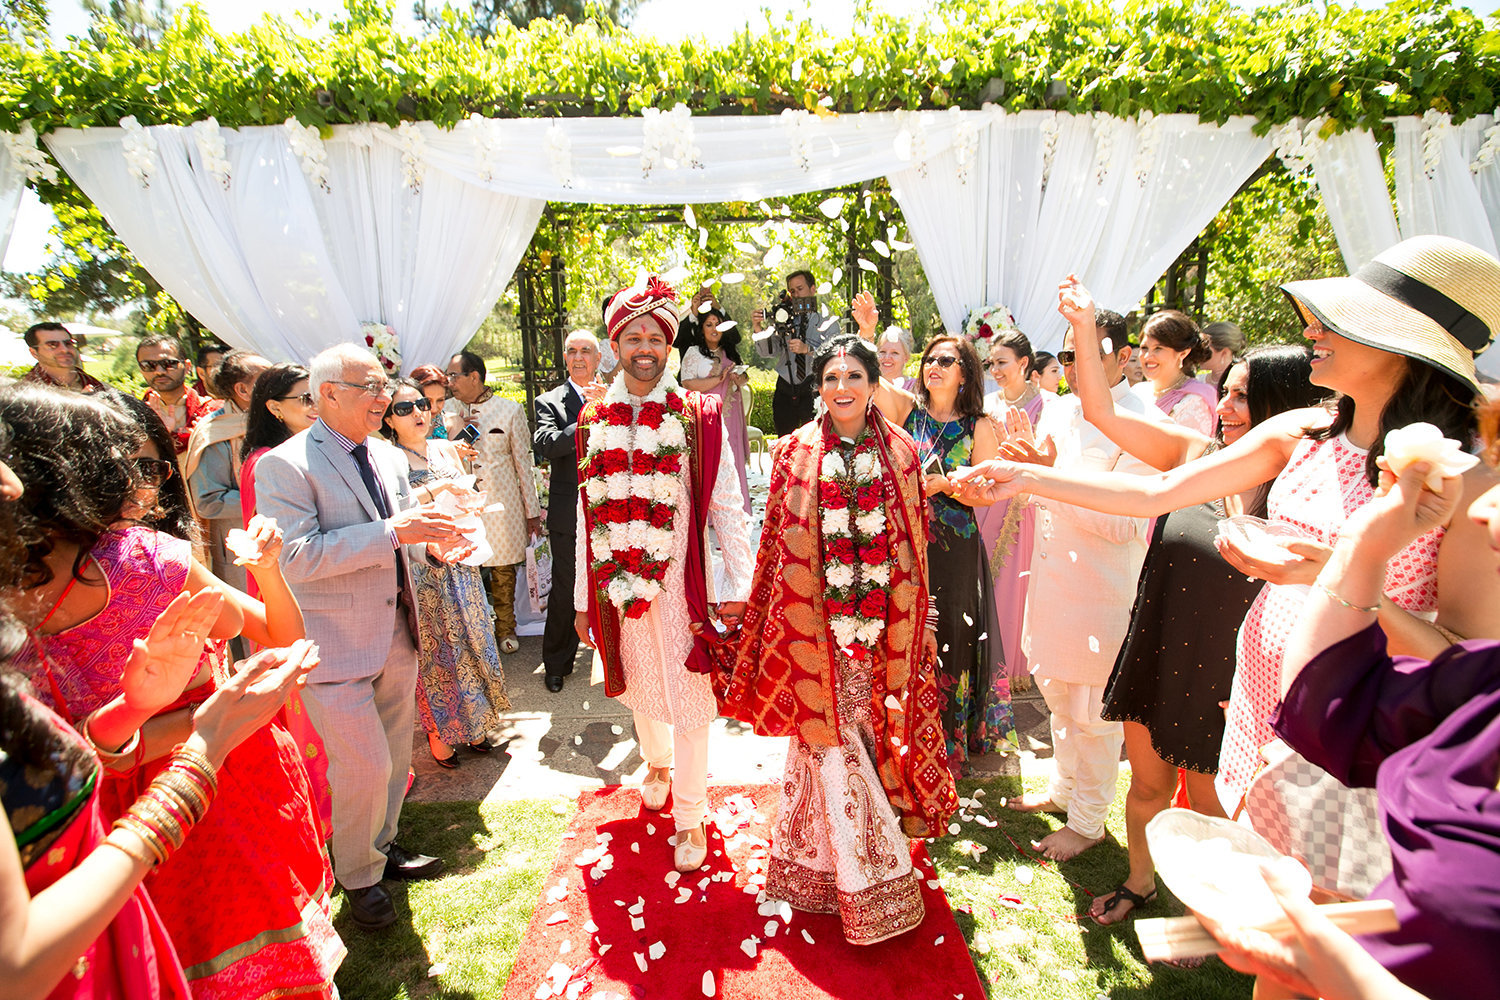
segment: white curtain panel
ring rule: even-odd
[[[11,155],[0,151],[0,260],[4,259],[13,230],[18,209],[26,181],[26,172]]]
[[[1008,115],[995,111],[982,126],[975,169],[965,181],[957,175],[952,151],[934,161],[925,173],[908,169],[890,178],[916,242],[946,326],[957,331],[972,308],[1005,303],[1038,349],[1056,350],[1067,326],[1056,310],[1056,284],[1069,273],[1077,273],[1103,306],[1128,311],[1270,153],[1269,140],[1252,135],[1253,119],[1237,118],[1222,126],[1201,123],[1191,115],[1160,116],[1147,122],[1036,112]],[[1051,163],[1043,183],[1043,165],[1051,144]]]
[[[464,122],[450,131],[419,122],[426,163],[462,180],[495,191],[552,201],[612,204],[676,204],[750,201],[826,189],[879,177],[938,156],[949,147],[964,121],[985,112],[946,112],[873,113],[822,117],[801,111],[778,116],[690,117],[654,116],[650,124],[644,118],[488,119]],[[373,134],[383,143],[400,146],[406,139],[393,129],[374,129]]]
[[[372,143],[361,147],[345,137],[327,143],[328,189],[310,180],[283,127],[220,129],[224,164],[210,163],[199,147],[199,126],[156,126],[145,129],[155,151],[127,150],[133,134],[121,129],[60,130],[45,138],[52,152],[156,280],[207,327],[233,345],[255,350],[274,360],[306,360],[327,346],[357,339],[361,321],[387,322],[400,334],[404,370],[429,361],[441,365],[471,337],[500,294],[534,230],[543,204],[457,185],[438,175],[415,192],[403,185],[400,153]]]
[[[445,367],[453,352],[460,350],[482,323],[507,285],[532,237],[546,203],[542,200],[506,195],[475,187],[437,170],[424,170],[416,191],[406,177],[401,149],[373,140],[374,129],[339,129],[326,144],[331,191],[314,190],[313,198],[338,280],[360,321],[384,321],[399,333],[404,371],[425,363]]]
[[[1469,164],[1479,144],[1464,142],[1465,136],[1476,136],[1474,130],[1449,126],[1430,131],[1419,118],[1403,117],[1395,120],[1394,172],[1398,220],[1402,238],[1436,234],[1460,239],[1495,255],[1497,250],[1496,235]]]
[[[1317,148],[1312,160],[1315,177],[1348,272],[1353,274],[1361,265],[1400,240],[1395,214],[1392,209],[1382,156],[1373,134],[1366,130],[1351,130],[1330,137]]]

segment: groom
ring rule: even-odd
[[[723,593],[717,616],[733,624],[743,615],[753,564],[738,477],[716,398],[682,390],[666,371],[667,356],[679,324],[675,292],[653,275],[642,288],[626,288],[611,298],[604,316],[622,371],[601,400],[588,404],[579,417],[577,439],[580,479],[575,609],[575,628],[581,641],[596,649],[603,665],[606,693],[630,706],[648,775],[641,791],[645,808],[660,810],[674,784],[675,868],[686,873],[702,866],[707,854],[706,829],[708,724],[718,713],[710,683],[707,646],[697,631],[709,628],[713,581],[708,559],[707,526],[711,520],[723,558]]]

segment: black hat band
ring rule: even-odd
[[[1489,345],[1493,335],[1485,322],[1439,290],[1424,282],[1378,261],[1370,261],[1361,267],[1353,277],[1386,295],[1424,314],[1446,330],[1473,354],[1477,355]]]

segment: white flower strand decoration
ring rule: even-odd
[[[544,147],[553,176],[562,186],[572,188],[574,181],[571,140],[565,130],[558,124],[554,123],[547,128],[544,138]]]
[[[895,114],[899,129],[894,140],[894,150],[898,159],[912,163],[920,176],[927,176],[927,162],[929,158],[929,145],[927,133],[927,119],[921,111],[900,111]]]
[[[200,155],[203,168],[216,178],[225,191],[231,186],[231,165],[227,157],[225,141],[216,118],[212,116],[191,125],[196,147]]]
[[[690,109],[680,101],[670,112],[663,112],[655,107],[642,109],[642,122],[643,138],[640,159],[643,176],[649,177],[653,169],[662,166],[669,170],[676,170],[680,165],[701,170],[701,151],[696,144]]]
[[[1045,191],[1055,157],[1059,134],[1059,127],[1055,113],[1049,113],[1041,122],[1038,129],[1042,144],[1042,187]]]
[[[794,163],[805,172],[810,171],[813,157],[813,146],[818,125],[816,117],[810,112],[801,108],[788,108],[781,111],[781,124],[788,141],[790,154]]]
[[[1453,129],[1451,115],[1434,109],[1430,109],[1422,115],[1423,132],[1421,138],[1423,171],[1427,178],[1433,178],[1442,159],[1442,147],[1444,141]]]
[[[1315,156],[1326,141],[1321,132],[1329,119],[1321,115],[1308,120],[1293,119],[1272,129],[1269,135],[1274,152],[1288,171],[1293,174],[1299,174],[1312,167]]]
[[[283,124],[291,151],[297,156],[303,173],[325,192],[331,191],[329,183],[330,170],[325,146],[318,129],[313,126],[304,126],[293,117],[289,117]]]
[[[37,134],[30,120],[21,123],[19,131],[15,133],[0,133],[4,140],[5,147],[17,169],[23,172],[30,183],[35,184],[41,179],[54,184],[58,178],[58,169],[39,146]]]
[[[1138,133],[1137,147],[1132,166],[1133,172],[1138,185],[1144,189],[1153,170],[1162,136],[1163,123],[1161,118],[1148,110],[1142,110],[1137,117],[1136,122]]]
[[[953,150],[956,166],[956,175],[960,184],[967,184],[971,172],[978,158],[979,136],[979,128],[974,116],[955,106],[948,110],[949,118],[955,123],[953,143]]]
[[[426,147],[425,138],[416,123],[403,120],[398,125],[397,132],[401,145],[402,152],[403,184],[415,194],[420,193],[425,174],[424,156]]]
[[[469,133],[474,148],[476,171],[481,180],[488,181],[493,179],[501,146],[501,127],[498,121],[476,113],[472,113],[458,126]]]
[[[1109,174],[1117,131],[1123,123],[1118,119],[1107,113],[1094,113],[1092,125],[1095,142],[1094,170],[1096,185],[1102,185]]]
[[[1470,164],[1471,173],[1476,174],[1482,169],[1492,163],[1500,152],[1500,109],[1496,110],[1495,123],[1485,130],[1483,142]]]
[[[128,172],[144,187],[149,187],[151,178],[155,171],[158,147],[155,139],[139,122],[132,114],[121,119],[119,124],[125,133],[123,141],[123,152]]]

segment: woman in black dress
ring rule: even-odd
[[[1130,874],[1118,888],[1096,899],[1089,912],[1101,925],[1117,922],[1156,895],[1154,866],[1144,834],[1146,823],[1170,804],[1181,767],[1191,807],[1203,813],[1223,815],[1213,784],[1226,720],[1220,703],[1228,699],[1236,661],[1236,639],[1240,622],[1263,584],[1235,570],[1215,551],[1214,540],[1220,519],[1240,513],[1265,517],[1265,485],[1250,493],[1178,510],[1158,520],[1141,574],[1130,627],[1106,689],[1103,718],[1124,723],[1126,752],[1132,766],[1126,813]],[[1227,369],[1220,390],[1218,437],[1188,449],[1171,465],[1235,441],[1255,424],[1285,410],[1314,405],[1324,393],[1309,382],[1310,352],[1306,347],[1273,346],[1254,349]],[[1095,422],[1126,449],[1153,463],[1161,462],[1160,454],[1140,455],[1143,422],[1129,422],[1124,416]],[[1175,427],[1173,437],[1180,443],[1190,431]]]

